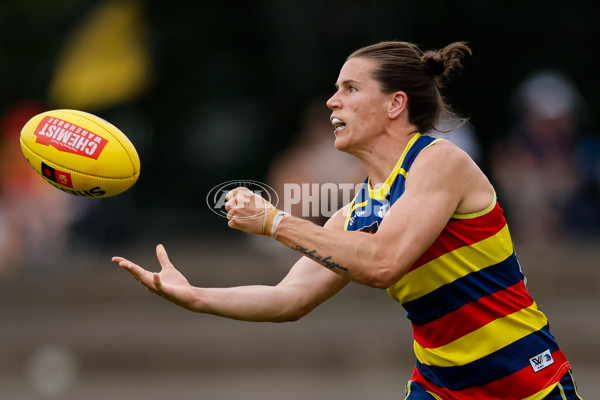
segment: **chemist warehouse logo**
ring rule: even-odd
[[[254,180],[233,180],[218,185],[212,188],[206,196],[206,202],[210,209],[216,214],[227,218],[227,210],[224,208],[227,202],[226,197],[227,193],[236,188],[240,187],[244,187],[268,201],[275,207],[277,207],[279,200],[279,198],[275,190],[268,185]],[[264,209],[260,209],[260,212],[250,218],[262,215]]]
[[[62,152],[65,152],[91,158],[97,160],[102,151],[108,142],[106,139],[76,125],[58,118],[45,116],[35,130],[36,139],[36,143],[47,146],[51,146]]]

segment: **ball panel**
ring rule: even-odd
[[[134,146],[124,134],[115,126],[92,114],[74,110],[55,110],[42,113],[30,119],[21,131],[21,148],[29,164],[48,182],[57,188],[71,194],[87,197],[107,197],[116,195],[128,189],[137,181],[140,171],[140,160]]]
[[[139,174],[140,166],[139,158],[133,145],[123,133],[113,125],[91,114],[70,110],[55,110],[40,114],[32,118],[24,127],[22,131],[22,138],[32,152],[37,153],[41,158],[50,160],[77,171],[84,171],[90,174],[104,177],[117,178],[126,178]]]
[[[39,155],[31,151],[27,145],[21,139],[21,147],[24,155],[28,162],[40,176],[53,186],[67,193],[83,197],[92,197],[97,198],[114,196],[123,192],[128,189],[136,182],[139,175],[126,178],[108,178],[86,174],[70,169],[46,159],[41,158]]]

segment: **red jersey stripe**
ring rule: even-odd
[[[498,224],[498,217],[503,219],[503,211],[497,202],[495,206],[489,213],[474,219],[456,219],[450,221],[436,240],[430,247],[413,265],[409,270],[413,270],[426,263],[458,248],[476,243],[496,234],[505,226],[506,222],[502,224]]]
[[[448,314],[422,326],[413,325],[414,338],[423,348],[435,348],[445,345],[466,335],[497,319],[516,312],[533,304],[533,300],[527,291],[523,280],[512,286],[467,304]],[[458,325],[456,321],[462,321]]]

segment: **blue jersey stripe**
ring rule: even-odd
[[[443,286],[417,299],[403,303],[403,307],[406,309],[408,317],[414,325],[424,325],[460,308],[466,304],[514,285],[524,279],[514,252],[513,255],[501,262],[465,276]]]
[[[420,151],[428,146],[437,139],[433,137],[427,136],[421,136],[417,142],[412,146],[410,150],[402,164],[402,168],[406,171],[410,171],[409,170],[416,158],[414,155],[420,153]]]
[[[417,367],[421,373],[428,380],[440,387],[447,388],[453,391],[461,390],[470,387],[485,385],[512,374],[526,367],[530,367],[529,358],[548,350],[552,353],[559,349],[547,325],[545,327],[487,356],[463,366],[443,367],[430,366],[417,361]]]

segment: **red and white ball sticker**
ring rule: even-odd
[[[60,151],[88,157],[97,160],[102,151],[108,142],[108,140],[76,125],[58,118],[50,116],[45,116],[35,129],[34,133],[36,136],[36,143],[53,147]]]
[[[73,188],[72,180],[71,175],[69,172],[62,171],[51,167],[42,161],[41,166],[41,170],[44,177],[65,187]]]

